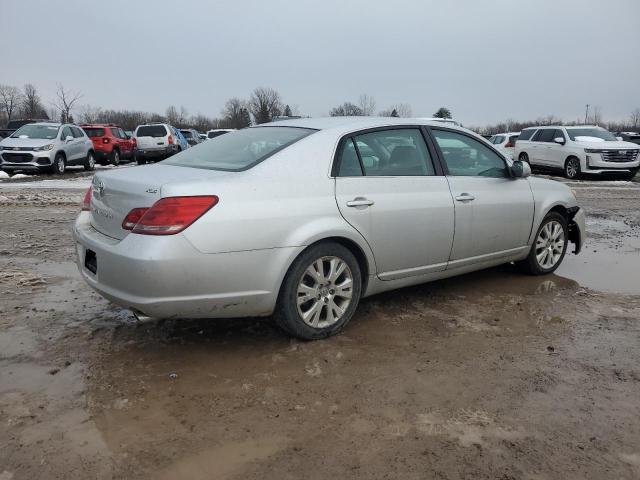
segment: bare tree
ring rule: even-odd
[[[22,103],[21,114],[26,118],[49,118],[49,117],[38,93],[36,87],[32,84],[25,84],[24,89],[24,93]]]
[[[412,116],[412,109],[410,105],[405,103],[400,103],[398,104],[392,105],[387,109],[380,112],[379,111],[379,115],[385,117],[395,116],[407,118]]]
[[[594,106],[591,112],[588,116],[587,122],[590,124],[596,125],[600,125],[603,121],[602,114],[601,110],[599,106]]]
[[[22,99],[22,95],[20,91],[17,87],[6,85],[0,85],[0,107],[3,111],[5,113],[7,122],[11,121],[13,115],[19,107]]]
[[[76,103],[82,96],[79,92],[73,92],[65,89],[62,84],[58,84],[56,93],[57,99],[54,103],[54,105],[60,113],[61,120],[63,123],[72,121],[71,111]]]
[[[95,123],[101,123],[102,121],[103,113],[102,108],[89,105],[83,105],[78,108],[79,112],[79,121],[82,123],[86,123],[90,124]]]
[[[233,97],[225,102],[225,105],[221,113],[223,117],[222,122],[226,128],[235,128],[237,129],[244,128],[250,125],[251,123],[247,102],[236,97]]]
[[[371,96],[365,93],[360,95],[357,106],[361,109],[362,115],[367,116],[373,115],[376,107],[376,103],[375,99]]]
[[[256,123],[259,124],[270,122],[275,116],[279,116],[281,113],[283,108],[281,98],[278,92],[271,88],[260,87],[255,89],[251,95],[248,103],[250,112],[253,116]]]
[[[630,119],[630,125],[631,125],[633,129],[637,129],[640,125],[640,108],[636,108],[631,112]]]
[[[344,102],[343,104],[333,108],[330,112],[330,116],[362,116],[363,113],[360,107],[350,102]]]
[[[178,123],[179,115],[179,114],[175,106],[172,105],[167,108],[165,112],[166,120],[169,124],[174,126]]]

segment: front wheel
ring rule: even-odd
[[[60,153],[55,156],[54,162],[51,168],[52,173],[56,174],[57,175],[63,175],[66,169],[66,162],[65,158],[63,154]]]
[[[578,179],[581,173],[581,168],[579,159],[575,157],[571,157],[566,160],[565,164],[564,173],[566,178],[571,179]]]
[[[345,327],[352,317],[360,299],[362,283],[359,265],[351,251],[342,245],[332,242],[326,242],[312,246],[300,255],[293,263],[284,279],[279,296],[275,318],[278,325],[290,335],[306,340],[315,340],[334,335]]]
[[[532,275],[540,275],[552,273],[559,267],[563,260],[566,253],[568,242],[568,228],[566,218],[557,212],[550,212],[543,220],[536,234],[535,239],[528,256],[525,260],[519,262],[519,266],[526,272]]]
[[[84,170],[86,171],[90,171],[94,170],[95,166],[95,157],[93,152],[88,152],[87,156],[84,163]]]

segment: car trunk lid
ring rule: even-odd
[[[194,181],[200,181],[213,177],[221,176],[229,172],[210,171],[177,166],[156,164],[147,166],[127,168],[97,173],[94,177],[92,184],[91,213],[91,224],[98,231],[112,238],[123,239],[131,232],[122,228],[123,221],[129,212],[135,208],[149,208],[162,197],[162,186],[172,182],[179,183]]]

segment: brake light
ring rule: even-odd
[[[122,228],[126,230],[132,230],[140,220],[145,213],[150,209],[147,208],[135,208],[129,212],[125,218],[122,223]]]
[[[92,186],[91,185],[85,194],[85,195],[83,199],[81,211],[90,211],[91,207],[92,190]]]
[[[174,143],[174,140],[172,135],[169,135],[168,138],[168,144],[171,145]]]
[[[515,143],[511,141],[509,141],[509,143],[508,141],[506,145],[505,143],[505,148],[510,148],[515,147]]]
[[[103,142],[104,144],[108,144],[110,140],[108,139],[110,138],[105,137],[104,139],[103,137]]]
[[[215,196],[191,196],[187,197],[169,197],[160,199],[149,209],[136,208],[129,213],[121,226],[125,229],[130,229],[133,233],[149,235],[171,235],[181,232],[193,223],[219,202],[219,198]],[[134,226],[129,225],[135,220]]]

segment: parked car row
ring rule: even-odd
[[[575,126],[557,126],[528,127],[520,132],[500,133],[492,136],[488,141],[509,157],[529,163],[531,167],[561,171],[568,179],[576,179],[585,174],[614,175],[632,180],[640,168],[640,134],[633,132],[619,132],[614,135],[602,127],[585,125]]]
[[[7,129],[2,131],[8,136],[0,141],[0,169],[7,171],[44,171],[61,175],[69,165],[82,165],[87,170],[93,170],[96,163],[118,165],[124,160],[142,164],[167,158],[211,138],[232,131],[227,129],[210,130],[207,134],[202,134],[193,129],[179,129],[167,123],[153,123],[138,126],[134,131],[125,132],[120,126],[113,124],[67,124],[45,120],[19,120],[9,124]]]

